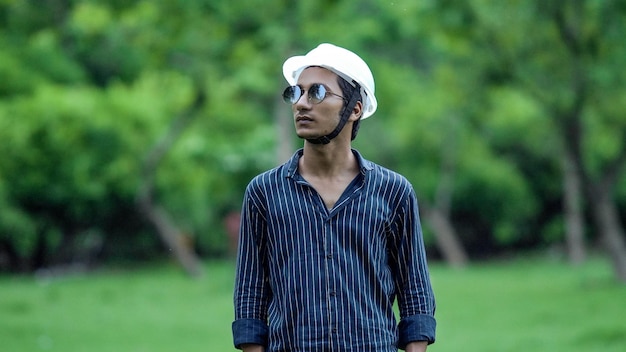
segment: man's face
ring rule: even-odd
[[[339,115],[344,103],[341,90],[337,82],[337,75],[333,72],[324,68],[318,67],[309,67],[302,72],[297,83],[305,92],[296,103],[292,105],[294,117],[296,133],[300,138],[307,139],[313,139],[327,135],[335,129],[340,119]],[[320,84],[324,86],[328,93],[324,100],[317,104],[309,101],[308,98],[309,88],[314,84]]]

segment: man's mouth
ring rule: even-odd
[[[298,115],[300,116],[296,116],[296,122],[303,122],[312,121],[314,120],[307,116],[302,116]]]

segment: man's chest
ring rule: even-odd
[[[267,223],[264,236],[267,240],[268,254],[272,257],[292,258],[301,255],[331,255],[338,252],[344,251],[361,253],[379,248],[383,249],[387,247],[391,235],[389,230],[393,217],[392,206],[387,202],[362,192],[349,195],[337,196],[339,202],[330,211],[321,199],[321,195],[312,188],[303,190],[297,197],[286,197],[280,201],[274,201],[268,206],[266,215]]]

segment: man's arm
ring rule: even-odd
[[[428,343],[425,341],[420,341],[418,342],[412,342],[407,345],[405,351],[408,352],[425,352],[427,348]]]
[[[395,257],[393,263],[395,267],[398,305],[400,313],[399,334],[398,347],[406,349],[410,343],[424,341],[432,344],[435,340],[436,321],[434,317],[435,309],[435,300],[430,280],[418,209],[417,199],[412,188],[409,188],[396,216],[396,224],[395,229],[397,238],[394,250]]]
[[[238,348],[245,346],[266,346],[268,337],[267,310],[271,293],[265,270],[265,244],[263,240],[263,235],[266,231],[265,222],[258,208],[254,205],[255,199],[250,193],[250,186],[246,191],[246,195],[242,209],[242,214],[239,240],[234,294],[235,320],[232,325],[234,346]],[[263,351],[263,349],[252,349],[252,351]]]
[[[264,347],[260,345],[249,344],[245,344],[241,346],[242,351],[245,352],[264,352]]]

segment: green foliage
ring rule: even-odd
[[[483,154],[484,152],[474,151],[470,160],[464,160],[462,168],[464,176],[457,184],[458,194],[455,203],[461,214],[473,214],[469,217],[461,217],[468,229],[474,229],[475,234],[479,236],[491,227],[495,241],[501,245],[509,245],[526,237],[532,235],[527,224],[536,213],[536,202],[523,176],[511,163],[493,156]]]
[[[601,175],[625,146],[624,92],[626,47],[622,45],[626,13],[618,1],[582,1],[579,36],[584,39],[579,62],[573,60],[554,22],[555,4],[541,1],[359,1],[206,1],[57,1],[0,1],[0,166],[0,254],[14,252],[30,268],[69,260],[72,250],[94,234],[103,238],[106,256],[140,258],[160,251],[153,229],[138,214],[135,203],[145,156],[200,95],[204,104],[188,118],[190,122],[155,171],[156,199],[173,215],[177,224],[194,239],[201,254],[224,254],[227,246],[223,216],[238,209],[246,183],[256,174],[276,164],[276,115],[289,114],[278,98],[284,85],[280,67],[286,56],[302,53],[323,41],[347,46],[362,55],[375,73],[379,108],[374,118],[364,121],[355,144],[367,158],[407,175],[424,204],[433,204],[445,178],[450,176],[452,188],[451,219],[469,249],[510,250],[522,245],[535,246],[562,239],[560,202],[562,140],[556,131],[564,108],[572,103],[573,68],[579,63],[584,68],[589,95],[583,111],[585,138],[582,151],[592,175]],[[619,181],[614,195],[624,216],[625,182]],[[566,16],[576,16],[576,9],[567,5]],[[34,264],[37,251],[48,253]]]
[[[0,209],[3,209],[0,213],[0,238],[10,242],[14,244],[15,250],[19,256],[25,256],[35,248],[36,237],[35,236],[37,226],[35,221],[28,214],[18,207],[10,203],[11,200],[7,198],[6,184],[0,182]]]

